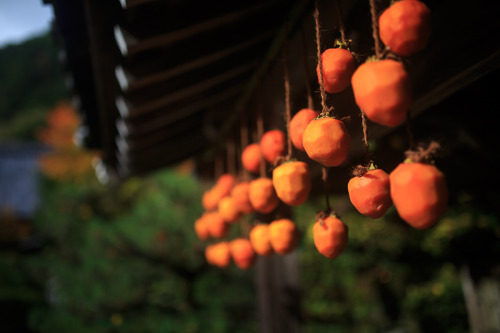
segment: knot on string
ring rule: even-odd
[[[368,170],[369,172],[369,166],[365,165],[357,165],[352,171],[352,175],[355,177],[362,177]]]
[[[436,141],[431,141],[427,148],[420,146],[415,149],[411,150],[406,150],[405,155],[410,162],[425,163],[434,164],[434,158],[436,155],[437,151],[441,148],[440,144]]]
[[[273,164],[273,168],[275,168],[283,164],[292,160],[290,155],[286,155],[288,156],[279,156],[274,160]]]

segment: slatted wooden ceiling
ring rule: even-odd
[[[81,0],[43,0],[53,5],[56,18],[55,29],[66,56],[66,69],[71,78],[75,95],[88,126],[87,146],[102,149],[104,165],[108,176],[119,178],[146,173],[205,153],[228,134],[238,135],[237,131],[231,131],[237,124],[238,113],[248,105],[257,86],[265,86],[272,105],[278,100],[283,102],[283,76],[280,50],[283,46],[285,21],[290,35],[290,56],[292,83],[292,106],[305,105],[305,88],[301,76],[302,47],[299,30],[306,31],[306,51],[311,69],[315,64],[315,48],[312,12],[314,2],[310,0],[235,1],[155,0],[113,0],[103,1]],[[491,19],[497,6],[492,2],[476,2],[441,0],[426,2],[433,12],[433,33],[428,49],[407,61],[413,82],[415,101],[411,113],[416,116],[477,79],[498,68],[499,58],[498,46],[489,40],[498,29],[497,20]],[[341,2],[344,23],[358,53],[365,57],[373,52],[368,1],[350,0]],[[352,93],[348,91],[338,96],[329,97],[341,115],[351,115],[353,124],[350,128],[354,144],[350,162],[363,152],[359,137],[358,111],[353,103]],[[337,37],[336,25],[337,19],[333,1],[319,1],[322,23],[323,49]],[[370,124],[371,138],[385,136],[394,130]],[[317,92],[317,84],[310,70],[311,88]],[[387,6],[389,1],[379,1],[380,8]],[[319,94],[315,93],[315,104],[319,108]],[[265,73],[272,73],[265,79],[271,82],[262,83]],[[280,120],[279,108],[272,108]],[[463,45],[477,45],[464,49]]]

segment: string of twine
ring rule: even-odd
[[[286,160],[290,159],[292,155],[292,145],[290,133],[291,110],[290,101],[290,78],[288,66],[288,42],[285,38],[284,57],[284,74],[285,78],[284,82],[285,88],[285,119],[287,131],[287,143],[288,149],[287,153]]]
[[[303,27],[302,26],[301,33],[302,51],[303,69],[305,82],[306,86],[307,96],[307,107],[308,109],[312,109],[314,108],[313,101],[311,85],[311,82],[309,76],[309,71],[307,61],[307,51],[305,39],[305,32]]]
[[[249,138],[248,140],[249,133],[247,120],[247,116],[246,112],[242,112],[242,114],[240,118],[240,149],[242,153],[246,147],[247,147],[249,143]],[[240,157],[239,160],[241,174],[240,175],[242,179],[247,179],[248,177],[248,171],[243,167],[242,162]],[[239,157],[242,154],[238,154]]]
[[[374,41],[375,45],[375,54],[379,59],[381,56],[381,42],[379,37],[378,28],[378,19],[376,7],[375,2],[377,0],[369,0],[372,25],[372,34]]]
[[[322,107],[321,116],[328,116],[333,109],[334,108],[329,108],[326,104],[326,93],[324,89],[323,65],[322,63],[321,54],[320,29],[319,14],[318,4],[318,0],[316,0],[315,3],[314,20],[315,18],[315,29],[317,49],[317,53],[318,63],[320,74],[320,85],[321,103]]]
[[[258,98],[257,107],[257,135],[258,139],[262,138],[264,131],[263,115],[262,108],[262,97],[261,95],[262,93],[260,89],[257,98]],[[260,177],[265,177],[266,173],[265,165],[265,161],[263,156],[261,152],[260,166],[259,164],[260,168],[259,173],[260,173]]]
[[[228,172],[232,175],[236,175],[236,166],[235,155],[236,157],[235,148],[235,144],[233,139],[232,138],[228,141],[227,146],[227,168]]]

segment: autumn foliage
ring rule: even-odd
[[[37,134],[38,139],[54,149],[47,153],[43,154],[39,161],[41,168],[43,174],[50,178],[65,181],[81,181],[93,174],[92,161],[97,155],[96,152],[84,150],[77,146],[74,141],[74,135],[80,124],[80,121],[77,113],[69,104],[62,102],[47,114],[46,126],[40,130]]]

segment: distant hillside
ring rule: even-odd
[[[64,84],[62,68],[57,56],[57,49],[50,33],[36,37],[19,44],[8,45],[0,49],[0,140],[33,140],[33,130],[42,123],[47,110],[53,107],[59,100],[68,98],[68,91]]]

